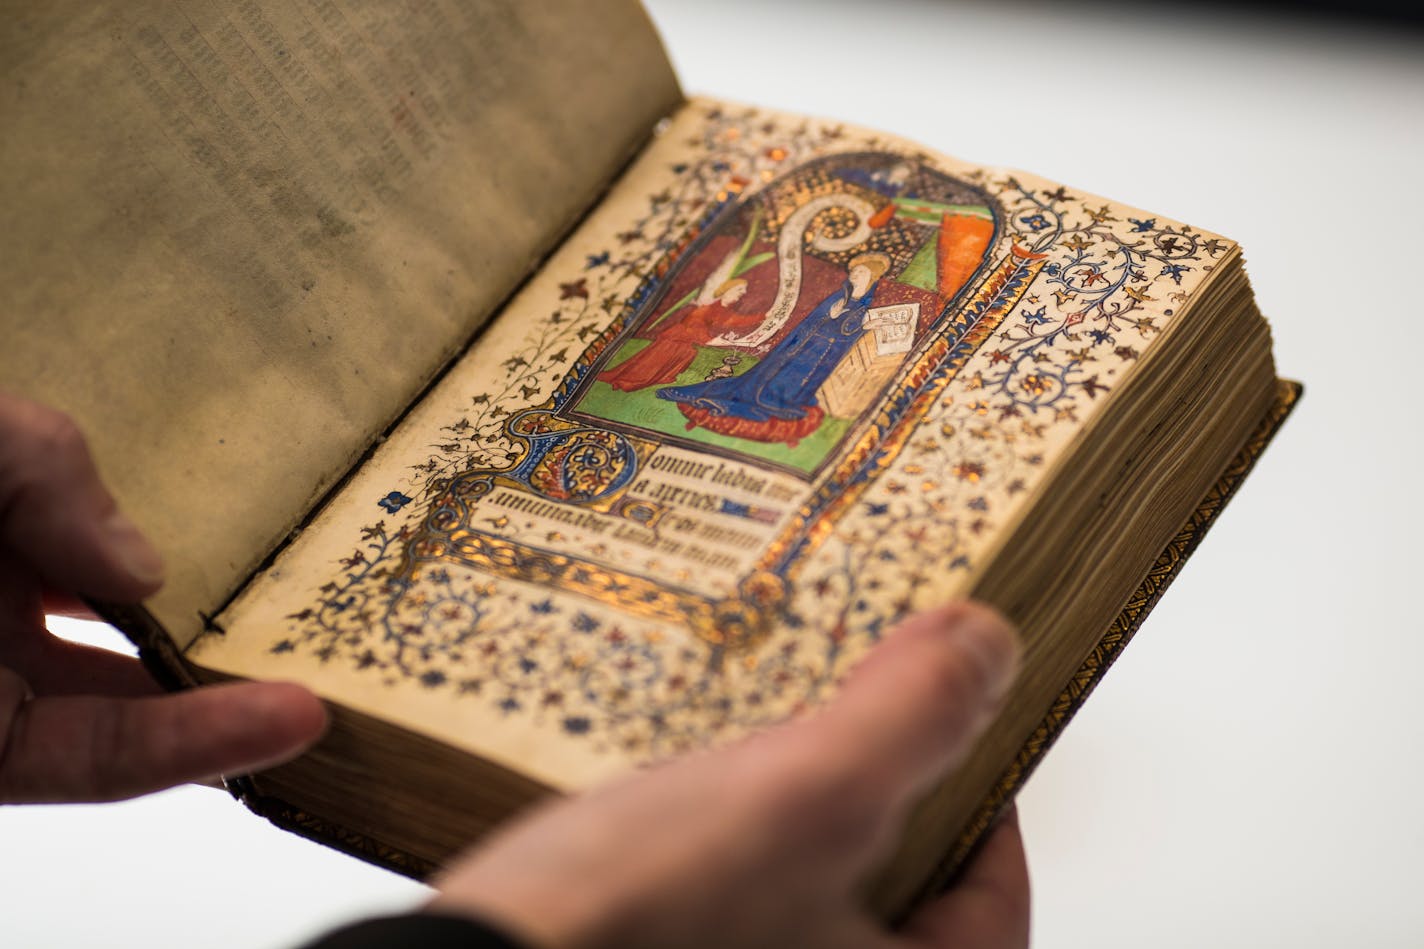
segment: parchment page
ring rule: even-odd
[[[66,409],[82,422],[104,474],[129,512],[152,534],[169,562],[169,584],[148,606],[182,644],[199,631],[199,611],[218,607],[545,254],[681,98],[650,22],[635,2],[433,0],[396,4],[359,0],[122,0],[0,4],[0,300],[6,339],[0,347],[0,385]]]
[[[1028,176],[925,155],[911,144],[825,122],[697,101],[685,107],[592,216],[287,553],[220,618],[228,633],[200,638],[189,656],[216,671],[302,679],[330,697],[566,788],[775,721],[813,702],[904,613],[963,593],[1065,454],[1176,323],[1203,282],[1236,248],[1219,237]]]

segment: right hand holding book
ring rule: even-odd
[[[954,890],[918,909],[900,933],[890,934],[856,899],[860,886],[890,854],[911,806],[964,757],[997,710],[1017,668],[1018,643],[1010,627],[992,609],[961,602],[911,618],[856,669],[838,695],[817,713],[719,750],[684,756],[588,793],[543,806],[466,855],[441,877],[431,911],[487,919],[535,945],[552,947],[763,946],[1024,946],[1028,937],[1028,879],[1016,818],[1011,810]]]

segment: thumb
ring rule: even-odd
[[[997,710],[1015,674],[1020,646],[1014,630],[993,609],[971,602],[958,602],[905,620],[850,673],[838,694],[814,714],[758,736],[745,746],[744,755],[777,775],[771,813],[782,842],[798,834],[834,850],[844,868],[858,875],[890,842],[911,803],[964,759]]]
[[[891,799],[909,799],[962,760],[996,711],[1016,672],[1020,646],[1014,629],[991,607],[963,600],[907,619],[852,672],[839,695],[803,725],[805,732],[799,740],[809,747],[845,749],[835,760],[867,781],[883,784]]]
[[[101,481],[80,430],[69,416],[38,404],[0,392],[0,545],[33,569],[47,586],[116,602],[132,602],[154,592],[162,583],[163,565],[160,556],[132,522],[118,510],[116,502]]]

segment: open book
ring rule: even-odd
[[[538,795],[576,789],[685,750],[727,741],[823,701],[846,671],[908,612],[966,595],[988,600],[1021,626],[1025,667],[1005,709],[964,768],[926,800],[870,898],[890,915],[950,875],[1133,630],[1292,403],[1298,388],[1278,381],[1236,244],[1197,228],[1018,172],[980,167],[837,123],[682,96],[650,25],[635,3],[420,2],[399,7],[355,0],[56,3],[6,26],[0,64],[6,83],[0,197],[14,222],[0,241],[0,277],[15,324],[0,354],[0,382],[77,416],[116,495],[167,555],[170,583],[141,609],[105,608],[174,686],[241,677],[302,680],[332,703],[334,730],[302,760],[233,783],[248,804],[283,824],[410,873],[423,873]]]

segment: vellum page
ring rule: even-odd
[[[189,656],[221,672],[301,679],[336,700],[492,759],[557,787],[577,787],[644,761],[737,735],[821,700],[840,675],[904,614],[965,592],[1040,486],[1234,245],[1213,236],[1038,179],[925,155],[908,143],[823,122],[700,101],[685,106],[601,205],[303,535],[219,618],[227,634],[202,637]]]
[[[84,427],[107,481],[168,558],[170,580],[148,606],[181,644],[199,632],[199,611],[218,608],[581,215],[681,97],[656,36],[637,3],[420,0],[396,5],[363,0],[122,1],[54,0],[0,7],[0,198],[6,221],[0,240],[0,293],[6,318],[0,384],[72,412]]]

